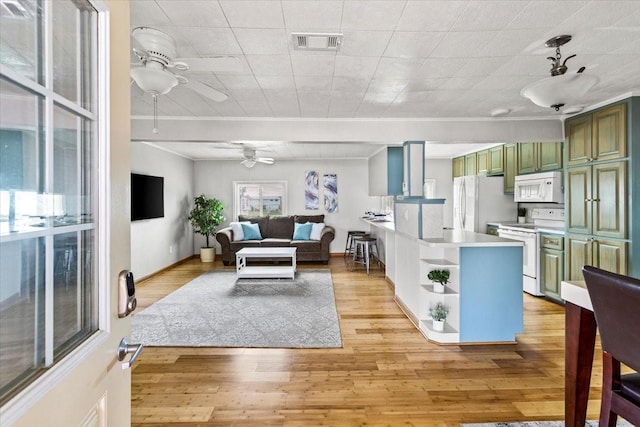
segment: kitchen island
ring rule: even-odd
[[[445,230],[443,237],[419,239],[407,234],[395,232],[395,260],[396,264],[395,293],[396,302],[427,338],[438,343],[495,343],[514,342],[517,334],[523,331],[522,259],[523,253],[523,243],[485,234],[460,231]],[[439,303],[443,304],[449,309],[444,331],[436,331],[428,310]],[[430,270],[449,270],[450,277],[444,293],[436,292],[431,281],[427,277]]]

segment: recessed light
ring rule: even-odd
[[[490,113],[492,117],[499,117],[504,116],[510,113],[511,111],[511,109],[503,108],[497,108],[493,110]]]

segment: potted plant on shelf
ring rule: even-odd
[[[445,286],[448,282],[450,276],[450,272],[447,270],[439,270],[431,270],[428,274],[427,278],[433,282],[433,286],[434,292],[443,293],[445,292]]]
[[[195,232],[206,237],[206,247],[200,248],[200,257],[202,262],[213,262],[215,258],[215,247],[211,247],[209,243],[209,236],[215,236],[217,227],[226,219],[222,213],[224,206],[220,200],[213,198],[207,198],[204,194],[194,198],[194,207],[190,212],[188,218]]]
[[[429,312],[433,320],[433,330],[440,332],[444,331],[444,324],[448,314],[448,308],[441,303],[437,303],[435,307],[430,307]]]
[[[520,207],[517,209],[518,213],[518,223],[525,223],[526,221],[526,208],[522,207]]]

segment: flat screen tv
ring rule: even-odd
[[[131,173],[131,220],[133,221],[164,217],[164,178],[160,177]]]

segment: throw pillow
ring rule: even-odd
[[[307,223],[303,224],[295,223],[294,225],[294,229],[293,240],[310,240],[310,235],[312,227],[312,223]]]
[[[312,223],[312,229],[310,235],[310,240],[320,240],[322,232],[326,224],[322,223]]]
[[[232,227],[233,235],[233,241],[240,241],[244,240],[244,235],[241,224],[243,223],[248,224],[250,224],[250,222],[246,222],[242,221],[244,222],[231,222],[230,225]]]
[[[245,223],[241,223],[243,234],[244,240],[261,240],[262,238],[260,231],[259,225],[251,223],[247,224]]]

